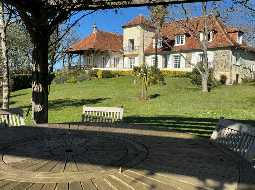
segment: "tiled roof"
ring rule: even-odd
[[[177,51],[188,50],[201,49],[201,44],[200,40],[199,33],[203,31],[204,25],[204,17],[197,17],[190,19],[186,20],[182,20],[171,22],[164,24],[161,30],[161,36],[168,40],[172,42],[169,48],[169,44],[162,44],[164,45],[168,45],[168,49],[171,49],[171,51]],[[208,16],[207,22],[208,26],[208,30],[213,32],[213,40],[210,42],[208,42],[208,48],[218,48],[238,46],[236,42],[237,36],[239,29],[234,32],[234,28],[228,28],[218,19],[214,16]],[[174,42],[177,35],[185,35],[185,44],[178,46],[174,46]],[[146,49],[146,53],[152,53],[155,51],[151,42],[150,46]]]
[[[123,25],[123,28],[128,27],[132,27],[140,25],[142,25],[148,28],[154,28],[151,22],[144,17],[143,15],[140,15],[136,17],[127,23],[128,24]]]
[[[78,42],[72,45],[67,51],[71,53],[72,52],[76,52],[88,50],[110,51],[117,52],[121,52],[123,48],[123,37],[124,36],[113,33],[101,31],[97,30],[97,31],[92,32],[89,36]]]

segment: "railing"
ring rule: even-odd
[[[130,46],[126,46],[125,48],[124,46],[124,52],[131,53],[131,52],[135,52],[139,50],[139,46],[133,46],[135,47]]]

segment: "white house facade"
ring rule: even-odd
[[[144,63],[150,66],[155,65],[155,30],[151,23],[142,16],[138,16],[123,26],[123,35],[100,31],[94,26],[91,35],[70,47],[67,51],[71,54],[80,54],[81,65],[89,66],[93,68],[111,70],[129,70]],[[243,42],[243,32],[236,28],[230,27],[226,27],[217,17],[209,16],[208,21],[209,34],[208,35],[208,58],[209,66],[214,68],[216,78],[219,79],[224,75],[227,79],[227,83],[231,84],[235,82],[239,82],[248,75],[252,76],[255,70],[255,49],[246,45]],[[190,72],[196,64],[202,61],[203,57],[201,42],[203,39],[203,17],[198,17],[188,20],[183,20],[165,23],[160,32],[160,37],[157,46],[158,67],[165,70],[182,71]]]

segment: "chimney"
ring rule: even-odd
[[[96,33],[98,30],[96,24],[94,24],[93,27],[93,33]]]

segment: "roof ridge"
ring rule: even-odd
[[[233,44],[233,46],[237,44],[233,41],[232,40],[229,35],[227,31],[226,32],[227,27],[223,24],[223,22],[215,17],[216,24],[217,22],[218,24],[220,27],[220,28],[226,36],[228,40],[231,44],[232,46]]]
[[[118,36],[120,36],[120,37],[124,35],[117,33],[109,31],[98,30],[98,32],[106,33]]]

